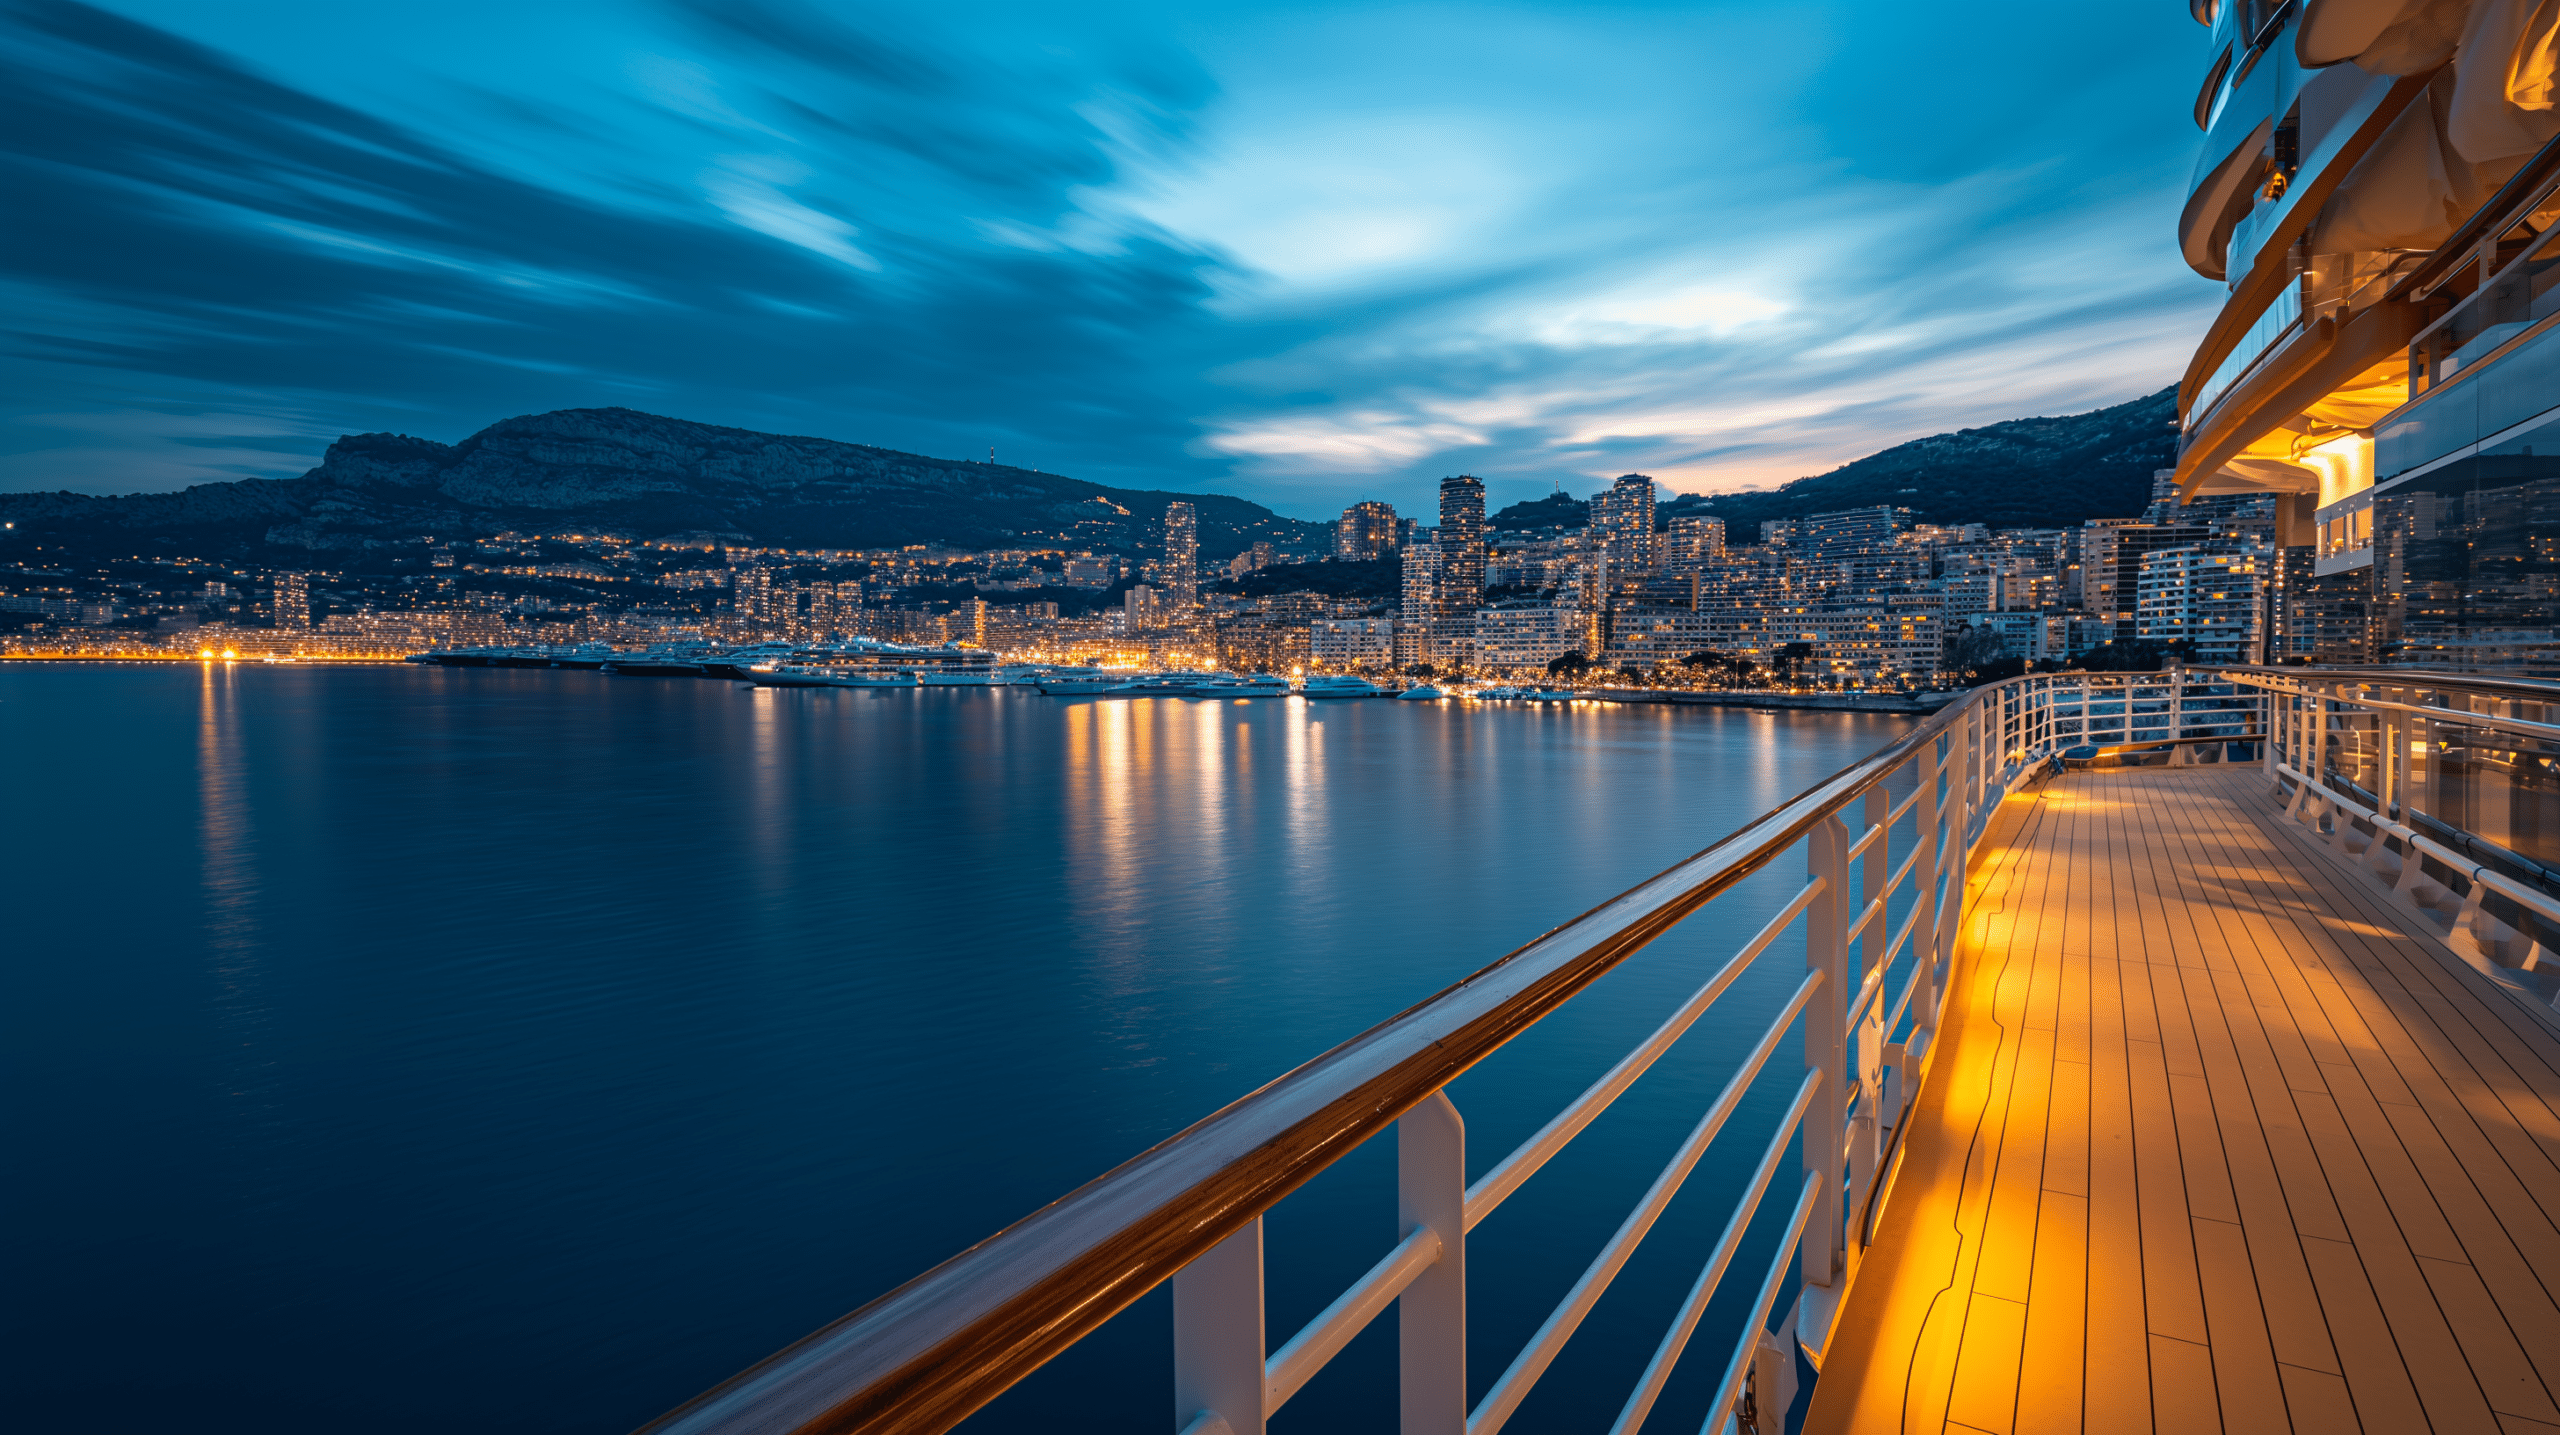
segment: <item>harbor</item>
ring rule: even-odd
[[[1353,673],[1293,673],[1163,670],[1003,662],[991,651],[961,644],[903,645],[860,639],[815,647],[779,641],[739,646],[683,644],[620,652],[604,644],[464,648],[413,653],[405,661],[450,667],[575,669],[612,676],[713,678],[770,688],[849,688],[871,690],[953,687],[1021,687],[1058,697],[1245,699],[1280,698],[1549,703],[1586,702],[1926,715],[1956,698],[1955,691],[1769,691],[1520,684],[1496,682],[1374,679]]]

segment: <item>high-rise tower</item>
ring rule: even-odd
[[[1484,580],[1487,529],[1483,481],[1468,474],[1445,478],[1440,484],[1437,541],[1444,553],[1441,587],[1445,602],[1457,602],[1469,613],[1479,604]]]
[[[302,572],[279,573],[274,581],[272,601],[273,625],[280,628],[306,629],[312,626],[312,615],[307,574]]]
[[[1652,480],[1646,475],[1629,474],[1616,479],[1612,487],[1591,499],[1590,536],[1605,543],[1611,574],[1620,582],[1638,580],[1655,570],[1654,530],[1656,499]]]
[[[1340,561],[1367,561],[1389,556],[1400,546],[1401,530],[1392,505],[1375,501],[1364,501],[1347,508],[1336,523],[1335,556]]]
[[[1165,603],[1177,610],[1187,610],[1197,606],[1198,548],[1196,509],[1186,501],[1168,503],[1164,521]]]
[[[1444,661],[1462,667],[1471,664],[1474,613],[1481,606],[1486,564],[1486,533],[1485,489],[1481,480],[1468,474],[1445,478],[1440,485],[1438,543],[1442,553],[1434,638]]]

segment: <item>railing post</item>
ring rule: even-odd
[[[2399,796],[2399,777],[2391,750],[2399,746],[2399,721],[2379,710],[2373,717],[2373,844],[2381,848],[2381,826],[2391,819],[2391,805]]]
[[[1262,1223],[1259,1217],[1178,1272],[1174,1277],[1175,1329],[1174,1429],[1181,1433],[1198,1425],[1200,1435],[1222,1428],[1232,1435],[1263,1435],[1265,1414],[1265,1349]]]
[[[2273,689],[2257,689],[2261,713],[2260,729],[2263,767],[2271,785],[2278,782],[2277,768],[2280,761],[2279,748],[2280,693]]]
[[[1407,1112],[1398,1122],[1398,1240],[1427,1225],[1441,1238],[1439,1258],[1399,1297],[1401,1435],[1465,1435],[1468,1407],[1466,1364],[1466,1268],[1464,1124],[1445,1092],[1436,1092]]]
[[[1848,1215],[1853,1222],[1864,1214],[1860,1206],[1871,1190],[1881,1153],[1884,1043],[1886,1035],[1883,1021],[1892,1000],[1885,966],[1890,925],[1885,911],[1879,910],[1863,931],[1844,994],[1860,991],[1871,977],[1879,983],[1878,995],[1867,1003],[1857,1030],[1856,1047],[1858,1113],[1850,1130],[1849,1187],[1855,1194]],[[1885,886],[1890,876],[1889,833],[1879,836],[1862,856],[1857,910],[1886,895]],[[1891,814],[1892,800],[1880,780],[1866,794],[1863,825],[1872,828],[1884,823]]]
[[[2440,737],[2432,717],[2416,717],[2411,720],[2409,739],[2414,749],[2409,761],[2407,777],[2402,796],[2403,823],[2412,827],[2416,826],[2415,817],[2432,806],[2432,779],[2438,765]]]
[[[1808,873],[1824,887],[1807,909],[1807,966],[1824,976],[1804,1011],[1804,1064],[1824,1074],[1802,1124],[1802,1160],[1807,1173],[1817,1179],[1817,1192],[1801,1247],[1801,1276],[1806,1287],[1832,1288],[1845,1272],[1844,1143],[1848,1097],[1845,1024],[1849,964],[1844,936],[1849,910],[1845,892],[1847,835],[1836,814],[1817,823],[1808,836]]]
[[[1920,795],[1914,805],[1915,837],[1921,853],[1914,875],[1915,890],[1913,1004],[1916,1025],[1906,1044],[1924,1062],[1934,1045],[1940,1002],[1937,963],[1939,943],[1938,887],[1945,854],[1939,789],[1943,768],[1935,742],[1922,747],[1917,762],[1921,769]],[[1907,1082],[1898,1098],[1908,1102],[1910,1089]]]

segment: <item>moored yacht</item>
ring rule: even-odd
[[[1124,697],[1170,697],[1189,696],[1204,683],[1222,676],[1218,674],[1178,671],[1141,675],[1104,690],[1106,695]]]
[[[1189,693],[1193,696],[1207,698],[1236,698],[1287,697],[1293,692],[1286,679],[1267,672],[1243,676],[1225,673],[1213,674],[1192,686]]]
[[[618,653],[601,665],[601,671],[618,676],[671,676],[700,677],[706,674],[706,664],[725,655],[724,650],[712,645],[697,643],[658,644],[632,652]]]
[[[1384,696],[1385,691],[1362,677],[1346,674],[1328,674],[1308,677],[1299,689],[1300,695],[1309,698],[1368,698]]]
[[[706,651],[700,664],[701,675],[710,677],[744,679],[752,669],[791,660],[797,650],[788,642],[767,642],[734,649]]]
[[[1116,672],[1097,668],[1053,669],[1032,680],[1038,691],[1052,696],[1096,696],[1113,690],[1131,682],[1131,675],[1125,671]]]

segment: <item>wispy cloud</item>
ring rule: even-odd
[[[1889,3],[1641,8],[1235,6],[1081,14],[1025,7],[864,7],[862,18],[782,0],[326,5],[0,0],[0,168],[19,214],[0,257],[10,316],[0,354],[0,486],[124,490],[302,468],[332,433],[382,424],[451,439],[503,415],[601,402],[947,454],[984,449],[1118,483],[1231,490],[1310,515],[1365,494],[1421,506],[1440,473],[1472,468],[1511,496],[1639,468],[1691,488],[1775,482],[1942,428],[2113,402],[2165,381],[2215,296],[2179,267],[2166,236],[2190,142],[2177,113],[2193,55],[2175,6],[2135,19],[1998,3],[1952,29]],[[213,445],[172,435],[169,424],[230,413],[244,438]]]

